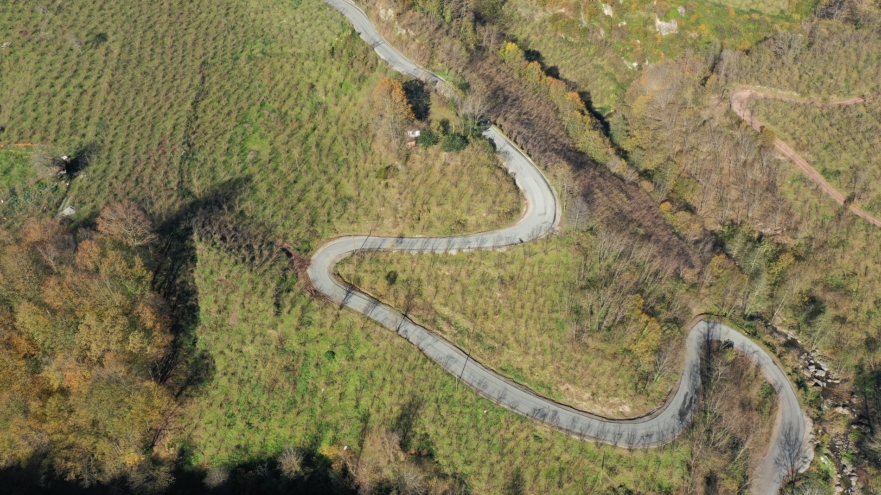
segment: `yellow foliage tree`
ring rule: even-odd
[[[387,148],[394,153],[400,152],[406,140],[405,135],[406,128],[415,118],[403,87],[399,81],[389,78],[382,78],[372,93],[372,98],[375,117],[374,121],[378,137]]]
[[[86,485],[123,477],[150,465],[150,451],[146,448],[162,427],[174,401],[171,393],[152,379],[149,369],[166,355],[172,340],[170,311],[164,300],[151,290],[152,277],[144,258],[150,255],[143,247],[157,240],[149,220],[132,202],[107,206],[98,218],[98,233],[87,233],[78,245],[67,228],[50,219],[27,222],[15,244],[0,247],[0,419],[0,467],[25,463],[37,455],[44,455],[58,474]]]

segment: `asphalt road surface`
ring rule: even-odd
[[[754,474],[753,493],[768,494],[778,492],[785,471],[795,465],[802,471],[814,457],[807,440],[809,427],[792,386],[776,362],[758,345],[735,330],[716,322],[700,321],[692,327],[687,337],[683,373],[676,389],[663,406],[647,416],[622,420],[605,418],[558,403],[494,372],[473,359],[462,349],[430,330],[414,323],[399,311],[361,292],[334,277],[332,269],[340,260],[358,251],[448,252],[501,248],[539,239],[554,232],[560,221],[560,204],[552,187],[538,167],[497,128],[491,126],[484,134],[495,146],[509,173],[513,176],[525,199],[526,210],[514,225],[495,231],[448,237],[398,237],[346,236],[335,239],[320,247],[312,257],[308,273],[314,287],[332,301],[363,314],[408,340],[439,365],[481,395],[499,405],[581,439],[632,448],[660,446],[676,438],[691,421],[699,394],[702,347],[712,340],[720,341],[747,355],[761,370],[778,395],[779,405],[772,441],[758,473]],[[362,11],[344,0],[324,0],[345,15],[360,34],[393,69],[435,85],[441,78],[415,65],[385,41]]]

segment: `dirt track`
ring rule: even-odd
[[[822,102],[804,98],[790,97],[768,93],[753,89],[738,89],[731,94],[731,104],[733,111],[756,130],[760,132],[763,126],[762,122],[749,111],[747,107],[751,99],[756,98],[772,99],[799,104],[809,104],[824,107],[852,105],[866,102],[866,98],[862,96]],[[851,212],[877,227],[881,227],[881,221],[856,206],[846,204],[846,197],[826,181],[823,176],[785,142],[778,138],[774,142],[775,148],[796,165],[815,183],[828,195],[841,205],[848,206]]]

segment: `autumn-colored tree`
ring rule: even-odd
[[[389,78],[383,78],[373,91],[372,100],[375,117],[374,121],[378,138],[389,151],[396,154],[402,150],[406,140],[405,134],[407,127],[415,118],[411,106],[407,99],[403,86],[399,81]]]
[[[150,254],[141,247],[156,239],[146,215],[131,202],[113,204],[101,211],[97,232],[82,230],[76,235],[52,219],[26,222],[16,243],[0,247],[0,441],[0,468],[39,460],[63,477],[87,485],[124,479],[143,487],[146,479],[158,489],[171,481],[166,468],[159,477],[151,459],[151,447],[173,404],[172,394],[151,377],[151,369],[167,354],[172,339],[170,311],[164,300],[151,290],[152,275],[148,268]]]
[[[97,220],[98,231],[121,243],[131,246],[140,246],[150,244],[158,238],[152,228],[152,223],[144,211],[134,202],[128,200],[108,205],[102,209]]]

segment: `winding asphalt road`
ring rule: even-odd
[[[806,440],[809,429],[795,393],[783,370],[762,348],[737,331],[716,322],[700,321],[692,327],[686,340],[684,371],[677,387],[663,406],[648,416],[623,420],[605,418],[558,403],[502,376],[471,358],[464,350],[430,330],[413,322],[399,311],[361,292],[334,277],[333,266],[344,258],[358,251],[452,252],[479,249],[496,249],[536,240],[552,233],[557,229],[561,216],[560,205],[553,188],[535,164],[496,127],[490,127],[484,134],[494,145],[525,198],[526,210],[515,224],[500,230],[467,235],[446,237],[395,237],[349,236],[337,238],[320,247],[313,256],[308,272],[312,285],[331,301],[363,314],[408,340],[447,371],[488,399],[502,406],[578,438],[625,447],[652,447],[662,445],[675,439],[691,421],[699,393],[702,347],[712,340],[721,341],[746,354],[761,370],[778,395],[779,405],[772,442],[753,483],[753,493],[768,494],[778,492],[782,479],[781,462],[795,454],[799,468],[807,468],[813,455]],[[364,39],[397,71],[436,85],[441,78],[415,65],[386,42],[361,10],[344,0],[324,0],[345,15]]]

